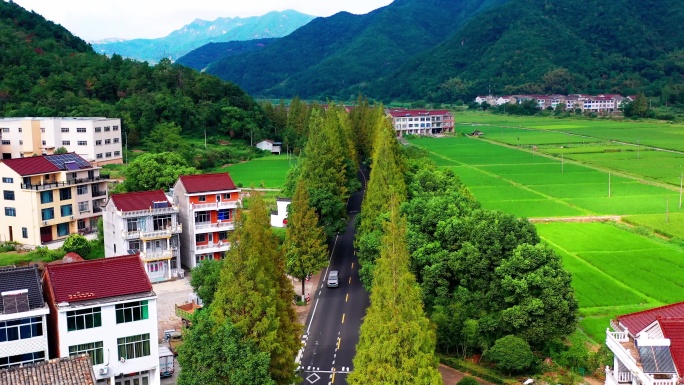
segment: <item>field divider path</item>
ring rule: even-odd
[[[661,302],[654,298],[650,297],[642,292],[638,291],[619,280],[615,278],[596,266],[590,263],[590,262],[573,252],[564,248],[545,237],[540,236],[540,238],[550,245],[562,251],[568,255],[571,256],[600,274],[605,277],[607,280],[611,281],[621,287],[626,289],[634,294],[650,303],[660,304]]]
[[[548,200],[583,212],[589,216],[596,215],[597,213],[588,210],[584,208],[573,205],[561,199],[542,193],[527,186],[506,178],[502,176],[482,169],[476,166],[464,163],[432,151],[415,143],[411,143],[411,145],[426,150],[427,152],[443,159],[451,161],[461,166],[470,168],[488,176],[502,180],[507,182],[513,186],[537,195]]]
[[[578,161],[570,158],[563,158],[565,163],[589,168],[598,171],[608,173],[612,175],[623,177],[634,180],[638,182],[667,189],[675,192],[679,192],[679,187],[653,179],[643,175],[634,174],[600,166],[590,163]],[[482,137],[474,138],[467,136],[468,138],[482,140],[488,143],[521,151],[534,154],[558,161],[558,157],[556,156],[537,151],[532,151],[526,148]],[[628,145],[638,146],[654,150],[675,153],[684,154],[683,152],[645,145],[638,145],[633,143],[610,140],[611,142]],[[505,127],[517,129],[521,129],[533,131],[545,132],[548,130],[537,129],[525,127],[517,127],[493,125],[486,124],[482,126],[497,127]],[[606,140],[601,138],[569,133],[562,131],[555,131],[582,137]]]

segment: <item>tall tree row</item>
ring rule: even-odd
[[[373,274],[373,290],[370,298],[371,304],[367,311],[360,332],[360,337],[354,362],[354,370],[347,379],[351,385],[362,384],[398,384],[436,385],[442,383],[441,375],[437,369],[438,361],[434,353],[435,347],[435,334],[433,328],[423,310],[421,295],[414,276],[409,269],[409,255],[406,242],[406,221],[399,213],[398,204],[400,199],[395,195],[392,199],[389,218],[385,225],[385,235],[383,236],[380,256]]]

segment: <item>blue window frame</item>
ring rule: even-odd
[[[53,202],[53,191],[44,191],[40,193],[41,204],[44,204]]]

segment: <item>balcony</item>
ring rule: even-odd
[[[130,231],[122,230],[122,238],[127,240],[138,239],[149,239],[168,238],[174,234],[178,234],[182,232],[182,224],[178,224],[173,226],[169,226],[165,229],[161,230],[136,230]]]
[[[203,232],[224,231],[230,231],[234,230],[234,222],[223,221],[223,222],[220,221],[215,223],[207,222],[195,223],[195,232]]]
[[[615,368],[611,369],[606,367],[606,384],[611,385],[616,385],[629,383],[633,383],[634,378],[643,385],[675,385],[679,382],[675,373],[672,378],[656,379],[650,374],[644,372],[638,354],[638,350],[629,336],[628,330],[612,332],[607,327],[606,334],[606,345],[620,362],[627,371],[618,372]]]
[[[68,181],[56,182],[49,182],[37,184],[21,184],[21,188],[27,190],[32,190],[36,191],[52,189],[59,188],[67,186],[78,185],[86,183],[96,182],[101,181],[105,181],[108,179],[101,176],[90,178],[70,179],[66,180]]]
[[[223,201],[211,203],[191,204],[190,207],[191,210],[210,210],[227,209],[231,209],[238,208],[240,202],[236,200],[237,201]]]
[[[105,191],[94,191],[93,190],[92,195],[93,198],[102,196],[106,196],[107,194],[107,192]]]
[[[199,254],[211,253],[216,252],[226,251],[230,249],[230,242],[226,241],[221,241],[217,243],[212,243],[205,245],[195,245],[195,252]]]
[[[157,215],[169,214],[178,213],[178,206],[170,206],[172,207],[155,208],[151,208],[147,210],[139,210],[135,211],[119,212],[119,213],[122,218],[141,217]]]
[[[140,257],[145,261],[154,261],[158,260],[169,259],[173,257],[172,249],[167,249],[165,250],[160,250],[140,252]]]

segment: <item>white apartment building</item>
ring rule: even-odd
[[[180,235],[182,228],[178,214],[180,208],[171,204],[162,190],[118,194],[112,194],[104,209],[103,218],[105,257],[111,257],[125,253],[138,253],[144,264],[146,272],[152,282],[160,282],[170,279],[177,274],[177,270],[180,266]]]
[[[430,135],[434,134],[454,132],[454,116],[449,110],[417,110],[391,109],[387,114],[388,119],[390,119],[396,132],[396,135],[400,137],[407,134],[420,135]]]
[[[49,312],[49,307],[44,303],[39,274],[35,266],[30,267],[6,268],[0,270],[0,369],[4,369],[48,360],[48,330],[46,322],[46,316]]]
[[[160,385],[158,352],[157,299],[140,258],[135,254],[116,257],[78,262],[47,265],[44,275],[43,283],[51,313],[49,318],[50,330],[50,354],[54,357],[65,357],[89,353],[98,384],[119,385]]]
[[[67,118],[49,117],[27,117],[23,118],[0,118],[0,154],[2,159],[8,159],[47,154],[52,154],[57,148],[64,147],[69,152],[73,152],[97,165],[101,165],[113,163],[122,163],[122,140],[121,119],[100,117],[71,117]]]

